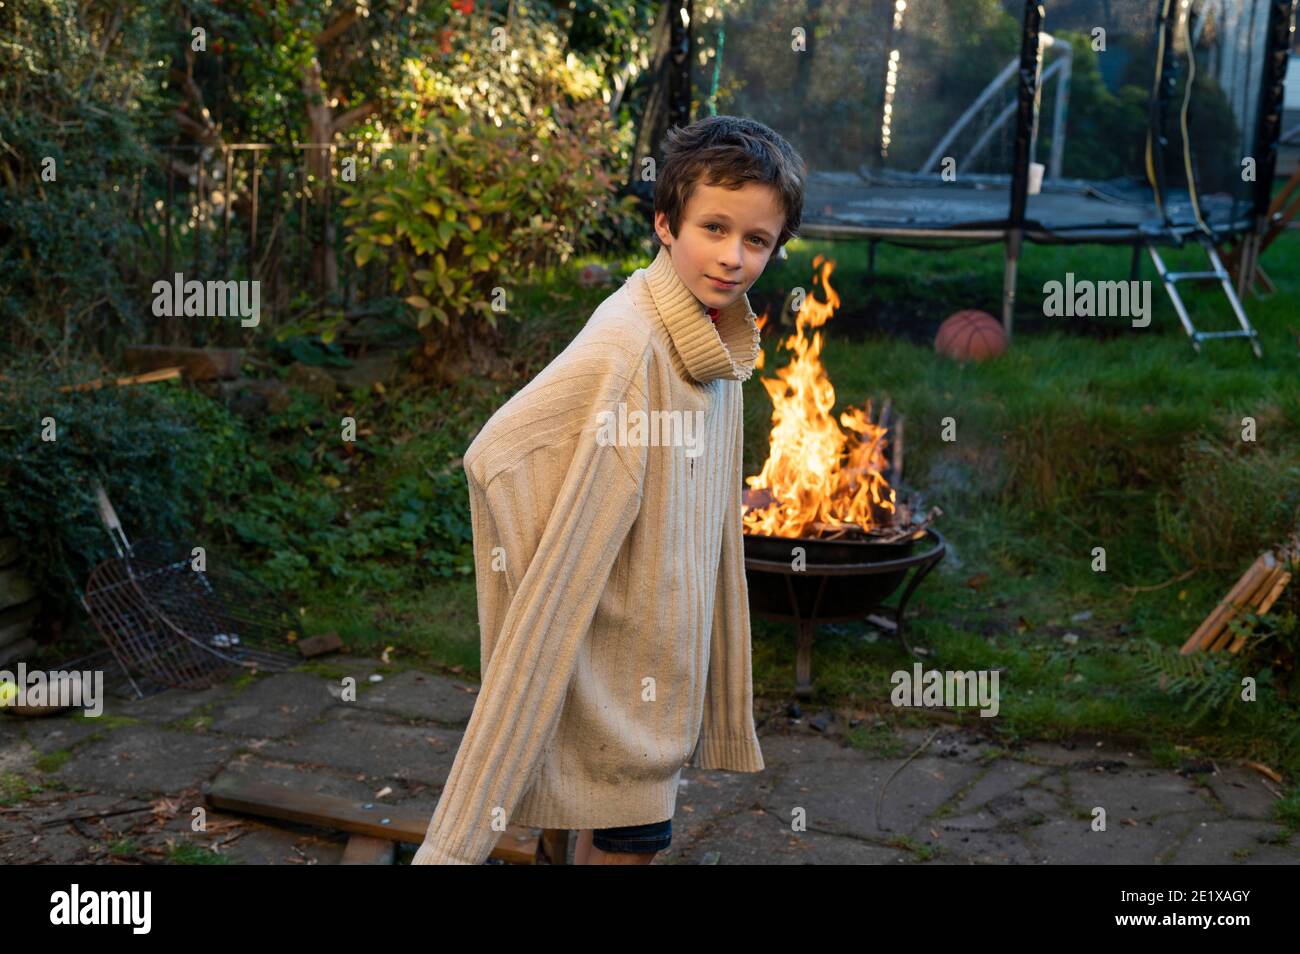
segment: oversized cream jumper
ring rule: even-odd
[[[508,821],[531,826],[570,829],[622,827],[672,818],[682,766],[754,773],[765,768],[753,721],[750,630],[742,541],[742,387],[756,361],[760,335],[746,295],[722,310],[714,323],[677,274],[665,247],[650,266],[636,271],[598,307],[575,340],[491,417],[465,453],[473,531],[483,678],[477,701],[415,863],[480,864],[487,858]]]

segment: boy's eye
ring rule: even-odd
[[[759,246],[766,246],[766,241],[760,236],[755,235],[750,238],[757,239]],[[722,228],[718,223],[708,223],[705,227],[707,229],[716,228]]]

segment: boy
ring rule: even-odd
[[[668,844],[682,767],[757,772],[765,768],[753,721],[750,631],[741,524],[742,452],[741,383],[752,375],[760,337],[746,293],[776,251],[798,232],[803,200],[804,162],[783,138],[759,122],[717,115],[670,131],[654,198],[657,257],[605,300],[566,349],[490,418],[464,455],[471,504],[483,676],[475,706],[415,864],[482,864],[509,823],[579,831],[577,863],[647,863]]]

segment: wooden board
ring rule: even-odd
[[[343,831],[375,839],[419,845],[423,843],[430,819],[429,810],[376,803],[374,808],[365,808],[363,802],[336,796],[301,791],[267,783],[251,781],[226,772],[214,781],[207,796],[208,805],[224,810]],[[502,834],[490,857],[512,864],[532,864],[536,861],[539,838],[538,830],[511,824]]]

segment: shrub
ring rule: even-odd
[[[1300,467],[1293,455],[1244,446],[1237,451],[1200,438],[1189,441],[1181,468],[1179,486],[1160,494],[1155,505],[1161,552],[1170,566],[1241,572],[1260,552],[1283,543],[1288,532],[1300,525]]]
[[[599,103],[588,101],[571,107],[556,102],[541,112],[556,120],[554,131],[507,123],[499,125],[450,106],[427,119],[428,148],[398,147],[374,174],[363,178],[342,204],[353,209],[346,222],[352,229],[346,241],[359,267],[386,248],[393,249],[392,290],[403,294],[426,341],[425,356],[463,351],[470,338],[490,336],[499,311],[510,308],[498,290],[515,288],[539,269],[569,261],[572,256],[612,236],[608,220],[633,214],[634,198],[613,199],[614,179],[606,170],[612,163],[613,137]]]
[[[137,293],[143,235],[132,219],[134,183],[148,169],[144,128],[151,120],[161,123],[159,41],[169,30],[167,12],[136,0],[110,5],[81,4],[68,0],[43,0],[39,3],[0,3],[0,229],[0,319],[4,328],[0,349],[15,354],[66,357],[71,350],[84,350],[95,337],[104,345],[122,332],[139,333],[144,316]]]
[[[205,449],[201,438],[161,395],[167,388],[181,388],[176,382],[143,386],[60,392],[59,385],[95,379],[96,370],[77,364],[52,377],[11,368],[0,392],[0,488],[0,528],[20,538],[24,572],[45,601],[45,615],[57,614],[56,607],[78,605],[77,595],[97,562],[116,553],[96,509],[93,480],[101,481],[132,543],[145,538],[184,539],[192,532],[189,518],[206,485],[198,469]]]

